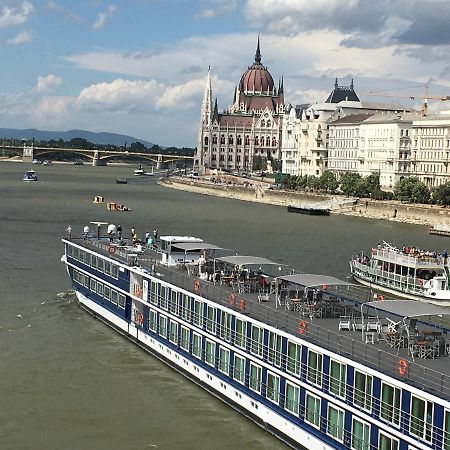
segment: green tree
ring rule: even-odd
[[[320,182],[319,178],[313,175],[309,175],[311,176],[307,176],[306,184],[306,188],[310,191],[316,191],[320,189]]]
[[[445,206],[449,206],[450,204],[450,182],[441,185],[436,188],[432,191],[432,201],[437,204],[440,205]]]
[[[360,181],[362,178],[360,174],[352,172],[346,172],[341,176],[340,181],[340,188],[343,193],[347,196],[357,196],[359,191],[361,190],[361,186]]]
[[[409,202],[414,203],[427,203],[430,198],[430,192],[428,188],[416,177],[405,177],[397,182],[394,188],[394,194],[397,199],[401,201]]]
[[[146,151],[148,149],[140,142],[136,141],[130,145],[130,150],[131,152],[142,153]]]
[[[328,170],[323,172],[321,176],[319,178],[319,186],[320,190],[326,193],[328,192],[335,193],[339,185],[336,178],[335,174]]]

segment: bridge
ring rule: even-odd
[[[125,151],[102,150],[92,149],[64,148],[41,147],[32,145],[30,146],[25,145],[21,146],[5,145],[0,145],[0,149],[11,150],[22,152],[22,158],[23,162],[32,162],[35,158],[46,155],[63,152],[80,155],[92,160],[92,166],[106,166],[108,159],[115,158],[119,158],[123,159],[130,158],[136,158],[150,161],[154,163],[157,169],[163,169],[167,167],[169,163],[173,163],[177,161],[189,161],[194,159],[194,156],[174,155],[168,154],[144,153]]]

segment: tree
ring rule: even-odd
[[[394,188],[394,194],[397,199],[401,201],[407,202],[418,203],[427,203],[430,198],[430,192],[428,188],[416,177],[405,177],[397,182]]]
[[[339,185],[336,178],[335,174],[328,170],[323,172],[321,176],[319,178],[319,188],[326,193],[328,192],[335,193]]]
[[[347,196],[358,196],[359,191],[361,190],[361,186],[360,181],[362,178],[360,174],[352,172],[346,172],[341,176],[340,183],[340,188],[343,193]]]
[[[434,189],[432,193],[432,198],[433,202],[439,205],[445,206],[449,206],[450,204],[450,182],[441,185]]]
[[[146,151],[148,149],[140,142],[136,141],[130,145],[130,150],[131,152],[142,153]]]

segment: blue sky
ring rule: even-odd
[[[353,77],[356,90],[362,100],[420,107],[420,99],[408,100],[407,95],[423,96],[425,82],[430,84],[430,95],[450,95],[450,2],[446,0],[346,0],[172,0],[25,0],[0,0],[0,46],[3,64],[0,73],[0,127],[58,130],[81,129],[122,133],[163,145],[195,146],[202,98],[208,66],[212,69],[213,94],[217,96],[220,110],[226,109],[232,101],[235,86],[244,70],[253,62],[257,37],[260,33],[262,58],[275,80],[284,77],[286,102],[291,104],[323,102],[338,76],[340,84],[348,84]],[[430,101],[430,110],[450,109],[450,103]],[[399,97],[374,97],[363,93],[382,90]]]

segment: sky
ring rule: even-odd
[[[258,35],[260,36],[262,63],[267,66],[275,81],[284,78],[285,102],[293,104],[323,102],[333,88],[336,76],[342,85],[349,85],[354,78],[355,90],[363,101],[390,103],[419,108],[428,84],[430,97],[450,95],[450,1],[444,0],[227,0],[0,0],[0,49],[3,62],[0,69],[0,128],[33,128],[63,131],[73,129],[122,133],[165,146],[196,147],[201,105],[209,65],[211,69],[213,95],[218,98],[219,111],[227,109],[232,101],[235,87],[244,71],[253,63]],[[450,102],[429,99],[429,111],[450,110]]]

